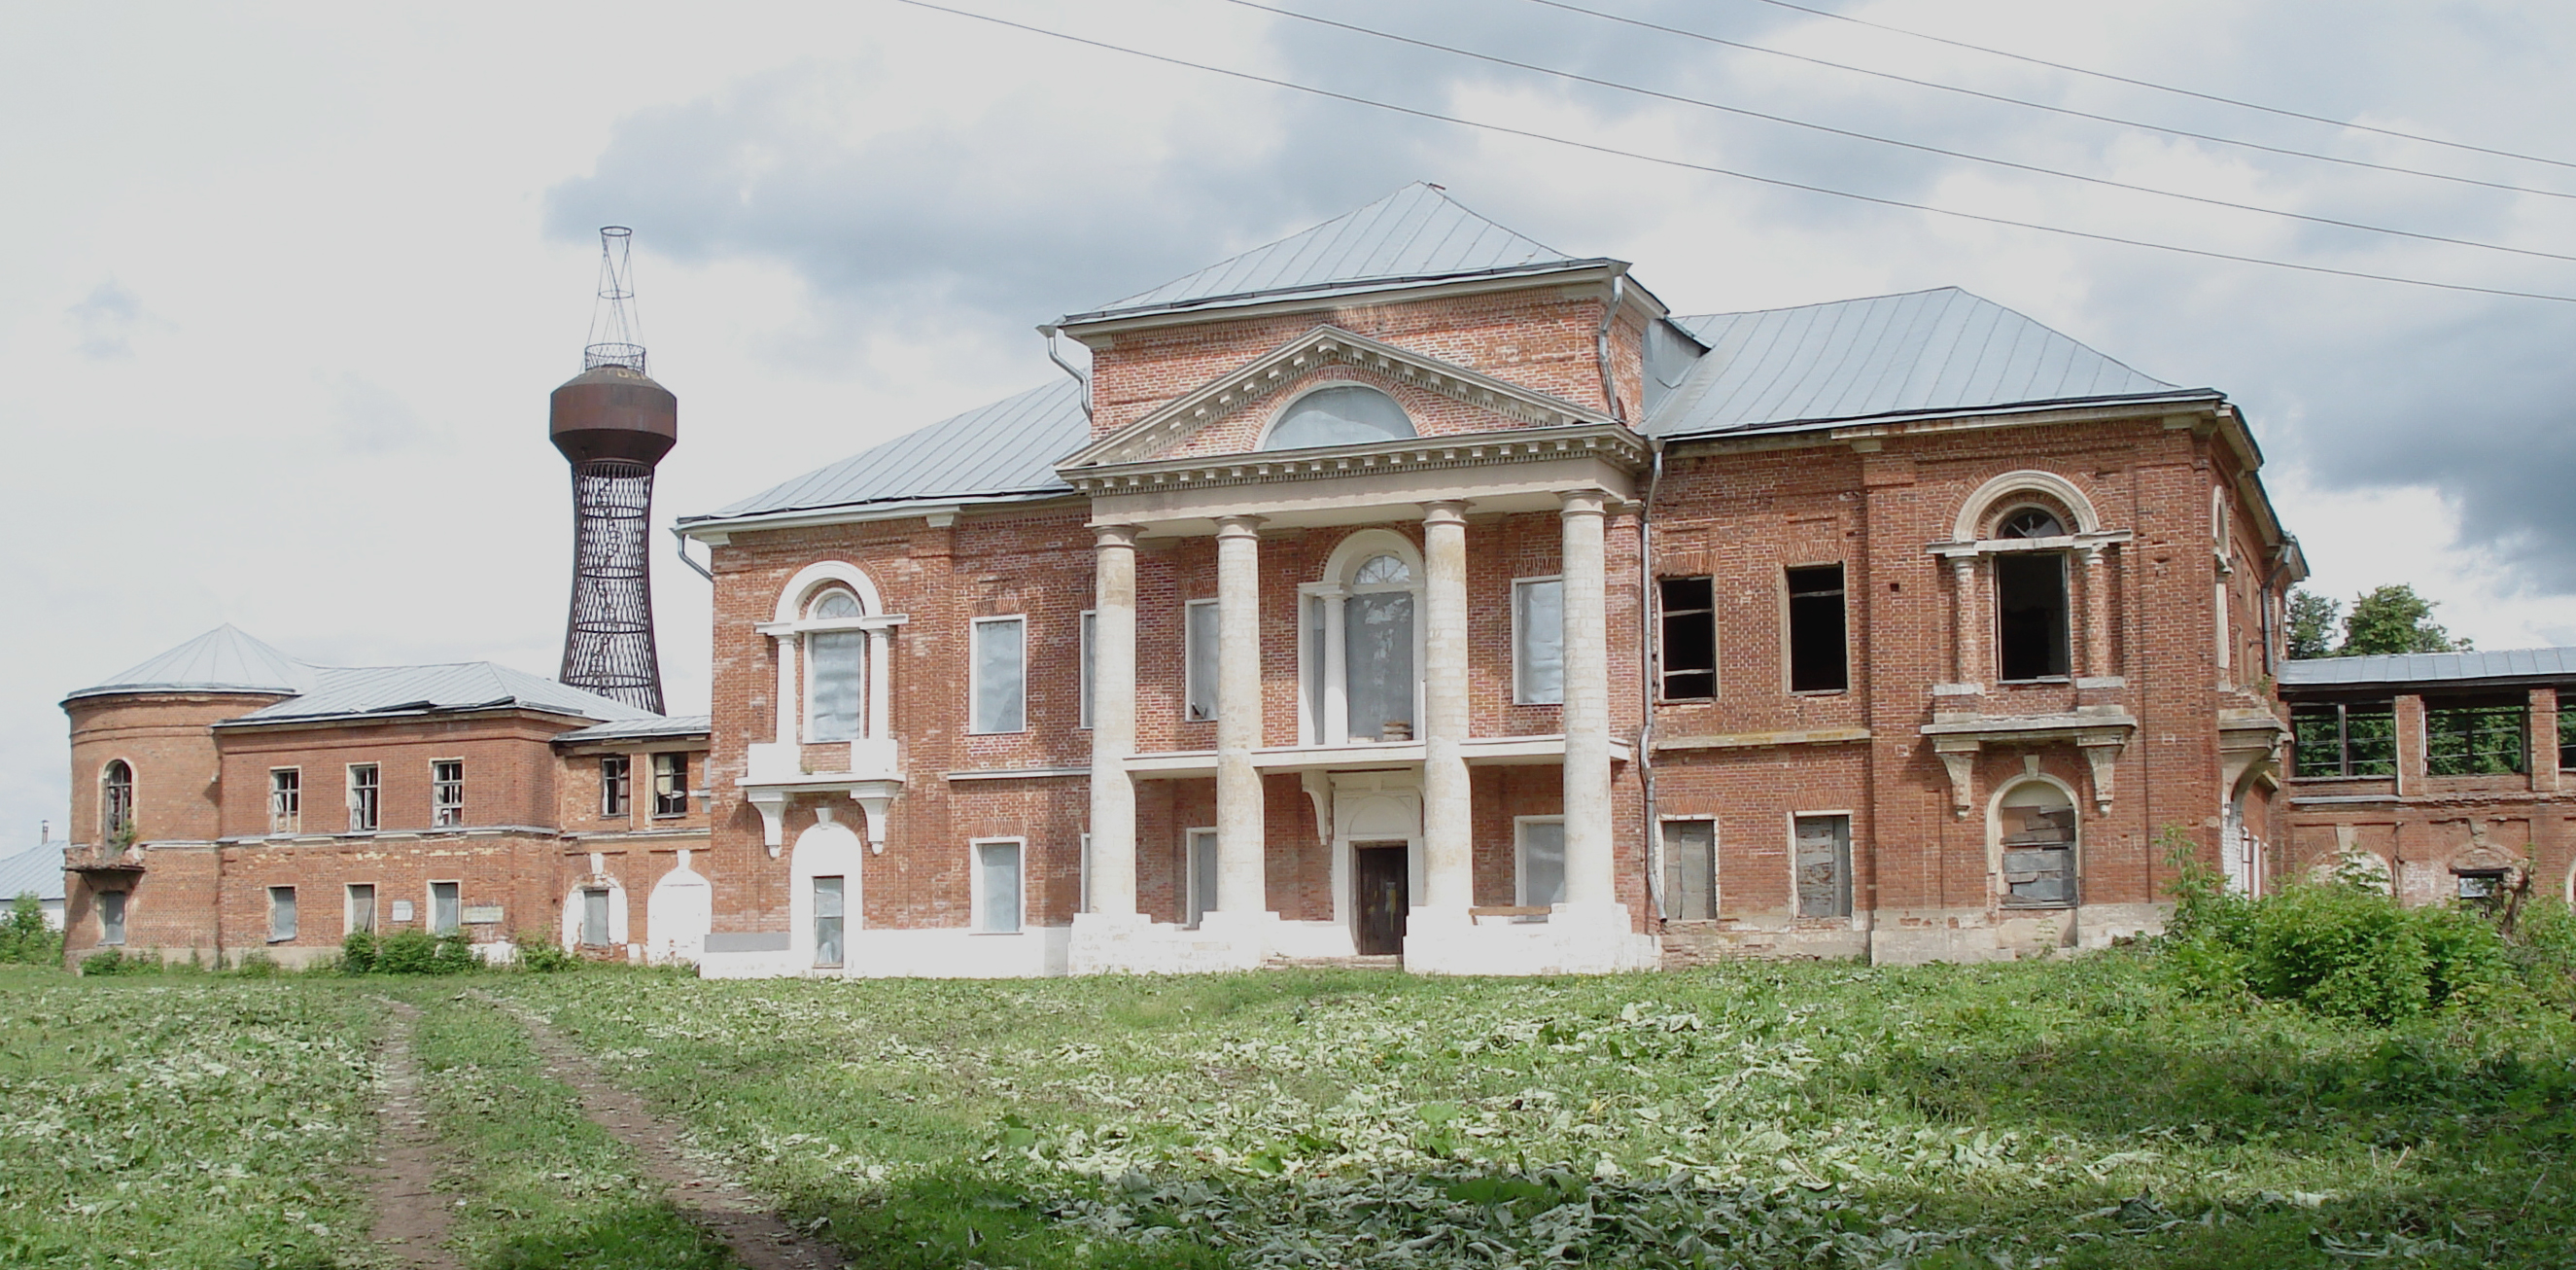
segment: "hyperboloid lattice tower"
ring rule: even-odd
[[[575,515],[574,570],[560,681],[655,712],[665,709],[653,629],[649,567],[649,523],[654,466],[676,444],[676,397],[646,375],[646,358],[633,303],[629,228],[603,227],[598,295],[581,374],[554,390],[551,400],[550,438],[571,465]]]

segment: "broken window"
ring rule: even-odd
[[[2559,766],[2562,772],[2576,773],[2576,700],[2566,700],[2575,694],[2561,693],[2562,704],[2557,715]]]
[[[1410,590],[1357,591],[1345,600],[1347,735],[1354,741],[1409,740],[1414,736],[1415,658],[1414,639],[1415,597]],[[1379,556],[1361,569],[1363,582],[1380,562],[1396,567],[1389,586],[1410,582],[1401,562],[1390,556]]]
[[[1383,392],[1357,384],[1322,388],[1298,398],[1271,429],[1261,448],[1272,450],[1360,444],[1415,436],[1415,428],[1401,406]]]
[[[1715,917],[1715,822],[1711,820],[1673,820],[1664,823],[1666,917],[1675,920],[1707,920]]]
[[[456,827],[463,823],[465,799],[462,760],[439,760],[433,762],[432,781],[432,827]]]
[[[845,876],[819,876],[813,879],[813,897],[815,965],[819,967],[838,967],[844,964],[844,930]]]
[[[2384,701],[2297,705],[2291,710],[2294,735],[2294,776],[2303,778],[2392,777],[2396,771],[2396,728],[2393,702]]]
[[[1186,719],[1190,721],[1207,721],[1217,718],[1218,703],[1219,649],[1221,638],[1219,602],[1211,599],[1190,602],[1185,606],[1184,653]]]
[[[682,752],[652,754],[653,775],[654,817],[674,817],[687,815],[689,808],[688,772],[688,755]]]
[[[978,619],[972,625],[971,733],[1010,733],[1025,729],[1025,620],[1020,616]]]
[[[2066,793],[2050,783],[2027,781],[2007,792],[1997,805],[2002,875],[2002,904],[2007,907],[2067,907],[2077,903],[2075,852],[2077,840],[2076,810]]]
[[[979,841],[973,845],[975,867],[973,903],[976,916],[976,929],[985,933],[1018,933],[1022,927],[1022,896],[1021,845],[1017,840]]]
[[[1086,610],[1081,614],[1079,626],[1079,710],[1078,727],[1085,729],[1092,728],[1095,666],[1096,611]]]
[[[98,892],[97,897],[101,933],[99,943],[106,946],[119,946],[126,943],[126,926],[128,893],[122,890]]]
[[[2023,507],[2012,512],[2003,518],[1998,526],[1997,536],[2002,539],[2021,540],[2051,538],[2066,536],[2061,523],[2055,515],[2039,507]]]
[[[1562,704],[1564,700],[1564,637],[1563,582],[1556,578],[1516,580],[1513,586],[1513,629],[1515,702],[1519,704]]]
[[[2526,770],[2527,711],[2523,701],[2497,702],[2458,700],[2437,704],[2429,699],[2426,704],[2426,772],[2434,776],[2516,775]]]
[[[432,882],[430,886],[431,932],[437,935],[453,934],[459,930],[461,922],[460,899],[460,883],[452,882]]]
[[[2476,907],[2493,908],[2499,905],[2508,897],[2510,878],[2507,870],[2497,869],[2455,870],[2455,886],[2458,899]]]
[[[1217,833],[1213,828],[1191,829],[1186,836],[1187,858],[1185,864],[1187,890],[1186,911],[1183,915],[1185,924],[1195,928],[1207,913],[1216,910],[1218,900],[1217,879],[1218,874]]]
[[[610,892],[605,888],[586,888],[581,891],[582,911],[579,941],[582,945],[592,947],[607,947],[611,941],[610,918]]]
[[[351,932],[374,932],[376,928],[376,887],[371,884],[351,884],[346,887],[345,929]]]
[[[1993,558],[1998,626],[1998,674],[2003,681],[2026,681],[2065,677],[2069,673],[2070,657],[2068,592],[2065,554],[2058,552],[2000,554]],[[2055,520],[2031,508],[2013,518],[2039,516],[2053,528]]]
[[[1716,688],[1716,659],[1712,578],[1707,577],[1661,578],[1658,584],[1661,636],[1659,654],[1662,699],[1669,700],[1713,699]]]
[[[1838,692],[1848,690],[1844,566],[1835,564],[1787,569],[1789,644],[1789,687],[1794,692]]]
[[[114,839],[132,827],[134,816],[133,770],[125,760],[117,759],[106,764],[102,773],[101,827],[104,839]]]
[[[1794,856],[1797,914],[1801,918],[1842,918],[1852,914],[1852,893],[1849,816],[1845,814],[1801,815],[1793,818]]]
[[[620,817],[630,815],[632,794],[631,785],[631,757],[624,755],[608,755],[601,758],[601,816],[606,817]]]
[[[296,889],[291,886],[272,886],[267,888],[268,908],[268,942],[272,943],[293,941],[297,936],[297,910]]]
[[[1561,817],[1520,818],[1516,824],[1516,877],[1517,903],[1522,906],[1552,906],[1565,900],[1565,847],[1564,824]]]
[[[347,767],[347,806],[349,817],[349,831],[353,833],[367,833],[378,831],[380,819],[380,770],[376,764],[352,764]]]
[[[300,786],[300,769],[295,768],[272,769],[269,797],[270,833],[275,834],[292,834],[300,832],[301,793]]]

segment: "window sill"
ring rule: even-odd
[[[1827,689],[1790,689],[1790,695],[1797,697],[1824,697],[1848,695],[1850,691],[1849,686],[1839,688]]]
[[[971,936],[982,937],[1019,937],[1026,932],[1018,930],[1008,931],[977,930],[969,932]]]
[[[1997,679],[1998,687],[2053,685],[2071,685],[2074,681],[2072,676],[2064,675],[2055,675],[2016,679]]]
[[[2000,911],[2017,912],[2065,912],[2074,910],[2080,906],[2076,901],[2046,903],[2000,903],[1998,907]]]

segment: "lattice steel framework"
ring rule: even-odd
[[[631,306],[630,230],[608,226],[603,233],[598,299],[584,356],[584,372],[553,393],[550,430],[553,441],[571,465],[575,518],[574,571],[560,681],[660,714],[665,709],[653,625],[649,565],[649,523],[654,466],[676,441],[676,398],[645,374],[645,351]]]

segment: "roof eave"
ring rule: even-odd
[[[1516,288],[1564,274],[1558,282],[1604,281],[1626,274],[1630,263],[1605,257],[1480,271],[1383,278],[1245,292],[1181,302],[1068,315],[1053,324],[1065,334],[1087,345],[1096,337],[1187,322],[1215,312],[1230,320],[1309,310],[1324,305],[1401,292],[1423,292],[1422,298]]]
[[[285,729],[299,727],[356,723],[398,723],[430,718],[512,717],[517,716],[581,721],[583,726],[631,721],[605,718],[515,701],[507,703],[484,703],[473,705],[409,707],[382,710],[342,711],[319,714],[225,719],[209,725],[216,730]]]
[[[954,494],[782,509],[734,515],[715,514],[681,518],[674,524],[681,536],[718,546],[733,533],[908,519],[957,514],[973,509],[1041,502],[1072,497],[1075,492],[1057,485],[1043,489],[958,495]]]
[[[73,701],[97,697],[128,695],[188,695],[267,696],[285,699],[303,695],[306,689],[241,685],[189,684],[115,684],[89,687],[67,694],[58,704],[67,705]]]
[[[1855,436],[1868,435],[1872,430],[1922,423],[1939,423],[1969,419],[2197,403],[2224,403],[2224,395],[2213,389],[2189,389],[2170,392],[2052,400],[1909,412],[1890,412],[1868,415],[1815,418],[1683,432],[1656,432],[1651,435],[1666,443],[1722,441],[1740,438],[1753,439],[1804,433],[1849,431]]]

